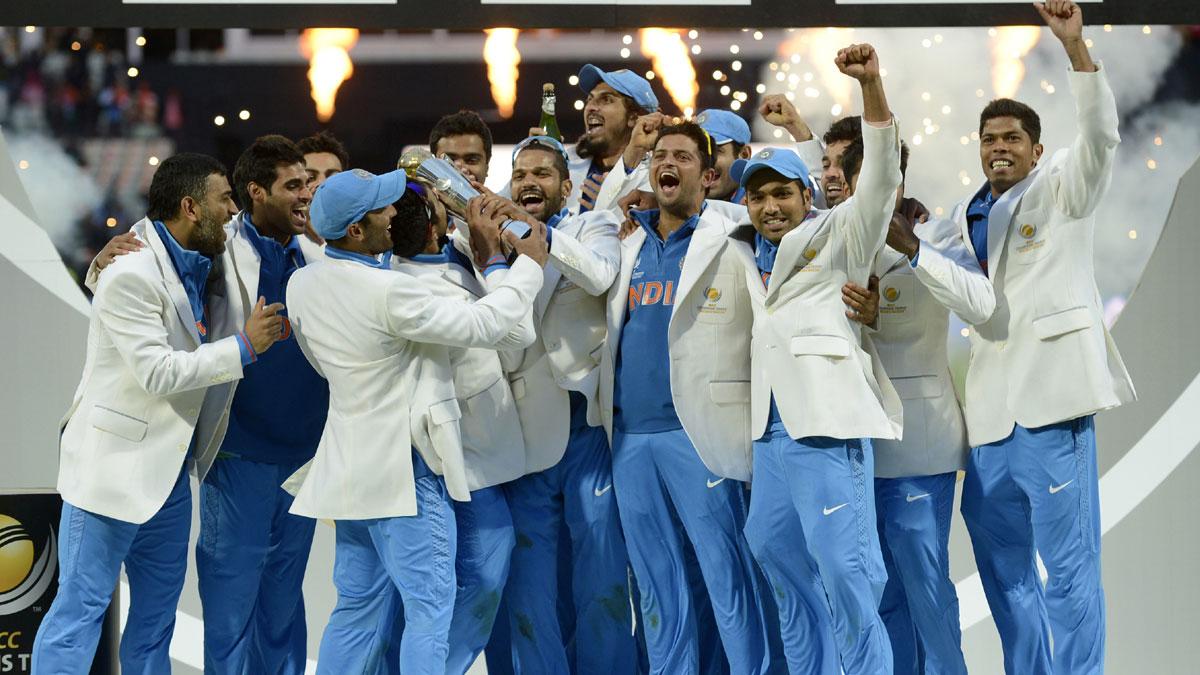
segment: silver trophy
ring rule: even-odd
[[[453,211],[465,215],[468,202],[480,194],[460,172],[448,161],[433,156],[426,150],[418,148],[405,153],[398,164],[411,178],[420,178],[428,182],[438,193],[444,197]],[[509,230],[520,239],[528,237],[532,231],[529,225],[521,221],[507,220],[500,227],[501,231]]]

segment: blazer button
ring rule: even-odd
[[[181,452],[186,452],[186,451],[188,447],[187,443],[181,443],[177,446],[177,450]]]
[[[200,409],[194,408],[193,408],[188,411],[188,414],[193,417],[194,417],[198,416],[199,410]]]
[[[557,340],[554,341],[548,345],[551,350],[556,350],[560,348],[561,344],[561,342]]]

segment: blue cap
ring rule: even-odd
[[[713,139],[718,146],[732,141],[740,145],[747,145],[751,139],[751,129],[745,120],[737,114],[730,111],[717,109],[706,109],[695,117],[693,121],[704,129]]]
[[[795,152],[789,149],[771,147],[755,153],[750,159],[740,159],[735,161],[731,167],[730,174],[744,189],[748,180],[754,173],[763,168],[769,168],[789,179],[800,180],[804,186],[811,189],[809,170],[807,166]]]
[[[378,176],[361,169],[354,169],[333,175],[319,187],[310,205],[310,217],[314,229],[323,239],[334,240],[343,237],[351,224],[361,221],[367,213],[398,201],[406,189],[407,175],[403,170],[397,170]]]
[[[516,145],[512,153],[512,161],[515,162],[519,153],[526,148],[532,146],[539,146],[558,153],[566,163],[570,161],[566,150],[562,143],[558,140],[552,137],[543,135],[526,137]]]
[[[633,99],[637,106],[648,112],[656,112],[659,107],[659,102],[648,81],[641,76],[627,69],[623,69],[611,72],[606,72],[592,64],[585,64],[578,73],[579,86],[585,93],[589,93],[602,81],[618,92]]]

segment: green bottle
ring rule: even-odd
[[[561,142],[563,138],[558,126],[556,116],[556,97],[553,83],[545,83],[543,87],[541,115],[539,126],[544,129],[546,135],[560,141]]]

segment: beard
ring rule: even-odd
[[[193,237],[195,250],[206,257],[215,258],[221,255],[225,249],[225,239],[224,226],[226,221],[223,216],[218,214],[210,215],[202,211],[200,221],[194,231]]]
[[[580,158],[585,158],[601,157],[608,151],[608,144],[605,140],[591,138],[586,132],[579,138],[576,144],[576,151]]]

